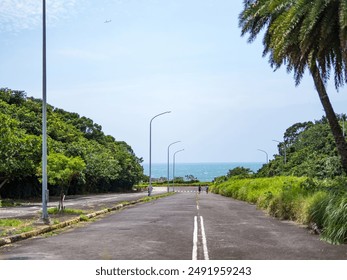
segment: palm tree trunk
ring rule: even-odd
[[[343,136],[342,130],[328,96],[325,86],[316,63],[313,63],[310,67],[310,69],[315,85],[317,91],[327,117],[337,148],[338,152],[340,156],[343,169],[347,175],[347,144]]]

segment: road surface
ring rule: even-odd
[[[296,259],[327,259],[347,260],[347,245],[334,246],[321,241],[317,235],[310,234],[308,230],[288,222],[283,222],[268,216],[250,204],[213,194],[197,193],[195,188],[176,188],[177,194],[151,202],[134,206],[115,213],[109,214],[92,223],[86,223],[82,226],[76,226],[56,235],[29,239],[0,248],[0,259],[9,259],[68,260],[79,259],[102,260],[106,259],[137,260],[174,260],[211,259],[226,260],[230,259],[245,260],[281,259],[285,260]]]
[[[112,206],[120,202],[127,201],[136,200],[141,198],[147,196],[147,192],[138,192],[136,193],[113,193],[107,194],[89,195],[67,196],[65,200],[64,205],[66,208],[81,209],[87,210],[90,209],[98,210]],[[42,205],[41,201],[36,203],[25,203],[21,206],[11,207],[2,207],[0,210],[0,219],[11,218],[29,218],[37,216],[38,212],[42,210]],[[153,191],[153,195],[159,194],[167,192],[167,187],[155,187]],[[59,203],[58,201],[51,201],[48,203],[48,207],[57,207]]]

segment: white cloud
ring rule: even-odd
[[[31,29],[35,28],[41,24],[42,20],[42,5],[43,1],[37,0],[2,0],[0,3],[0,32],[17,32],[24,29]],[[46,2],[47,23],[53,24],[58,21],[62,18],[64,18],[70,14],[73,13],[74,9],[77,4],[77,0],[50,0]]]

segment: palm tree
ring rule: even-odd
[[[344,170],[347,174],[347,144],[344,138],[343,133],[326,91],[326,85],[333,70],[335,85],[337,90],[347,82],[347,0],[244,0],[244,8],[239,17],[239,24],[242,30],[242,37],[249,32],[249,42],[253,42],[259,33],[264,30],[263,43],[264,47],[263,56],[269,55],[269,63],[275,70],[285,64],[288,72],[293,71],[296,85],[300,83],[306,69],[310,72],[330,126]]]

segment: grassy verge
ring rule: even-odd
[[[339,244],[347,242],[347,194],[345,181],[341,182],[329,181],[315,181],[311,179],[303,177],[289,177],[258,178],[246,179],[231,179],[225,182],[213,185],[210,191],[226,196],[256,204],[258,208],[265,210],[270,215],[282,219],[290,220],[307,225],[321,233],[321,238],[326,241],[333,244]]]
[[[31,221],[26,220],[14,219],[0,219],[0,237],[17,234],[19,234],[33,230],[33,226],[31,225]]]
[[[59,211],[59,209],[55,207],[53,208],[49,208],[48,211],[47,211],[49,215],[64,215],[62,214],[71,215],[81,215],[86,213],[86,211],[78,209],[74,209],[66,208],[61,211]]]

